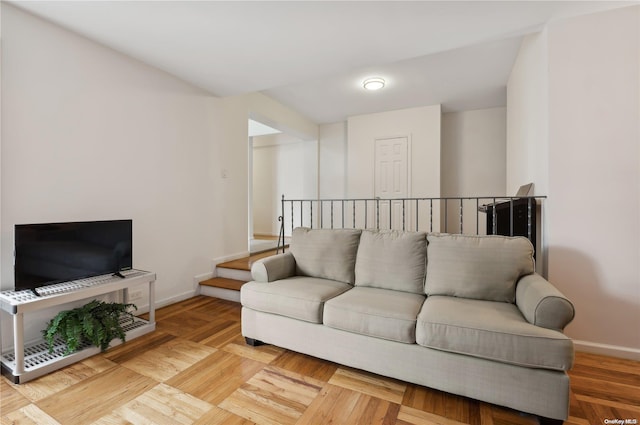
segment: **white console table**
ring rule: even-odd
[[[128,321],[123,324],[127,340],[141,336],[155,330],[154,286],[156,278],[155,273],[139,270],[128,270],[122,272],[124,279],[110,274],[38,288],[39,297],[27,290],[0,292],[0,307],[2,311],[11,314],[13,321],[13,350],[2,353],[1,359],[2,373],[6,375],[15,383],[23,383],[99,353],[101,348],[89,345],[70,355],[64,355],[65,345],[61,342],[55,346],[53,352],[49,353],[48,345],[43,339],[25,346],[24,337],[24,314],[31,313],[50,307],[118,291],[122,291],[123,302],[128,303],[128,292],[130,288],[147,284],[149,297],[149,320],[144,320],[136,317],[133,322]],[[122,343],[121,339],[114,339],[110,345],[114,346]]]

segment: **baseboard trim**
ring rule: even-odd
[[[190,290],[192,291],[187,291],[177,295],[167,298],[160,300],[155,301],[155,308],[158,309],[178,302],[194,297],[198,294],[197,290]]]
[[[194,281],[197,283],[207,280],[213,277],[214,272],[206,272],[208,273],[204,273],[194,276]]]
[[[578,340],[573,340],[576,351],[605,355],[638,361],[640,361],[640,349],[635,349],[635,348],[611,345]]]
[[[193,281],[193,289],[197,295],[199,292],[199,283],[205,281],[214,277],[216,277],[214,272],[207,272],[209,273],[205,273],[194,276]]]

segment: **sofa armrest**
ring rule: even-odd
[[[574,318],[575,312],[573,304],[556,288],[549,282],[537,273],[534,273],[523,277],[518,281],[516,289],[516,304],[528,322],[541,327],[562,331]]]
[[[251,266],[251,272],[253,280],[259,282],[270,282],[294,276],[296,272],[295,264],[295,259],[292,253],[288,252],[281,254],[264,258],[257,261]]]

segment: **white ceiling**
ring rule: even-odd
[[[261,91],[320,123],[340,121],[351,115],[441,103],[444,111],[465,110],[504,105],[506,100],[506,83],[523,35],[539,30],[548,22],[566,17],[634,4],[639,2],[581,1],[513,1],[509,2],[465,1],[436,2],[432,1],[298,1],[282,2],[260,1],[13,1],[14,5],[172,74],[217,96],[226,96]],[[389,84],[379,92],[365,92],[360,85],[366,76],[383,76]]]

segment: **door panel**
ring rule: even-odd
[[[380,139],[375,139],[375,197],[380,198],[379,205],[379,210],[372,225],[381,229],[403,229],[403,208],[402,201],[390,201],[391,199],[408,197],[408,137],[399,137],[398,138]]]

